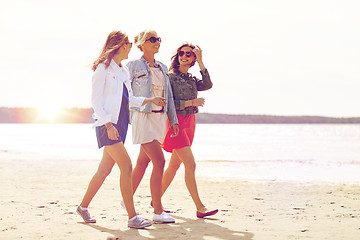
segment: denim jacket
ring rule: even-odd
[[[149,64],[142,56],[140,59],[131,61],[127,64],[130,74],[130,78],[132,90],[135,97],[143,97],[148,98],[152,97],[152,83],[150,69]],[[167,105],[164,106],[164,112],[167,113],[168,119],[171,127],[174,124],[178,124],[178,121],[174,104],[173,95],[171,87],[167,73],[168,69],[164,64],[158,61],[155,61],[155,67],[159,68],[163,74],[164,78],[164,98],[166,98]],[[152,103],[149,103],[142,107],[132,107],[131,109],[139,111],[146,113],[151,113],[152,107]]]
[[[211,81],[210,76],[206,68],[205,70],[200,72],[202,76],[202,80],[199,79],[193,76],[189,73],[187,74],[181,73],[177,74],[173,73],[169,73],[169,78],[173,93],[176,112],[179,115],[189,115],[198,113],[198,107],[194,106],[185,107],[185,101],[195,99],[197,98],[197,91],[204,91],[210,89],[213,85]]]

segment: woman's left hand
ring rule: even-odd
[[[205,67],[202,60],[202,50],[197,44],[196,47],[192,50],[195,54],[196,56],[196,60],[199,66],[201,71],[205,70]]]
[[[173,131],[173,132],[170,137],[176,137],[178,135],[179,131],[179,129],[178,124],[175,124],[171,126],[171,127]]]
[[[202,50],[197,44],[196,47],[192,50],[195,54],[196,56],[196,60],[199,61],[197,62],[202,61]]]

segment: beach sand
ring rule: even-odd
[[[3,151],[0,155],[0,182],[1,186],[0,203],[0,239],[204,239],[208,240],[219,239],[263,240],[278,239],[360,239],[360,185],[354,184],[315,182],[293,182],[265,180],[261,181],[250,181],[235,179],[213,179],[198,177],[198,186],[200,195],[205,205],[210,209],[219,208],[219,213],[206,219],[197,219],[195,207],[187,190],[183,178],[183,166],[173,182],[163,198],[163,204],[167,209],[175,211],[171,215],[177,219],[175,224],[156,224],[146,229],[128,229],[127,224],[127,214],[120,206],[119,171],[116,167],[109,176],[89,207],[90,212],[97,220],[97,224],[85,224],[75,211],[84,194],[90,179],[97,168],[98,161],[83,160],[74,162],[70,159],[48,160],[40,160],[31,155],[19,157],[19,153],[14,155]],[[150,203],[149,177],[151,169],[149,168],[134,198],[136,208],[145,219],[152,219],[152,210]],[[201,164],[197,164],[197,171],[201,171]]]

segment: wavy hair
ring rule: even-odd
[[[177,49],[175,55],[174,54],[171,58],[171,64],[169,70],[170,71],[172,71],[177,74],[180,73],[179,68],[180,64],[179,61],[179,57],[178,52],[184,47],[189,47],[193,49],[195,48],[195,46],[189,43],[184,43]],[[191,67],[195,65],[196,60],[192,62],[190,66]]]
[[[107,69],[108,65],[109,66],[112,59],[122,45],[129,42],[128,37],[128,36],[120,31],[114,31],[109,34],[105,43],[98,58],[94,62],[92,66],[92,69],[94,72],[100,63],[104,63]]]

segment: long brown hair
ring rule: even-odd
[[[184,47],[189,47],[193,49],[195,48],[195,46],[189,43],[184,43],[177,49],[176,54],[171,57],[171,62],[172,60],[169,71],[172,71],[177,74],[180,72],[179,69],[180,64],[179,61],[179,57],[178,52]],[[195,61],[191,63],[190,67],[194,66],[196,59]]]
[[[129,42],[128,37],[128,36],[120,31],[114,31],[109,34],[100,54],[100,55],[97,60],[95,60],[92,66],[92,69],[94,72],[100,63],[104,63],[107,69],[108,65],[109,66],[112,59],[122,45]]]

